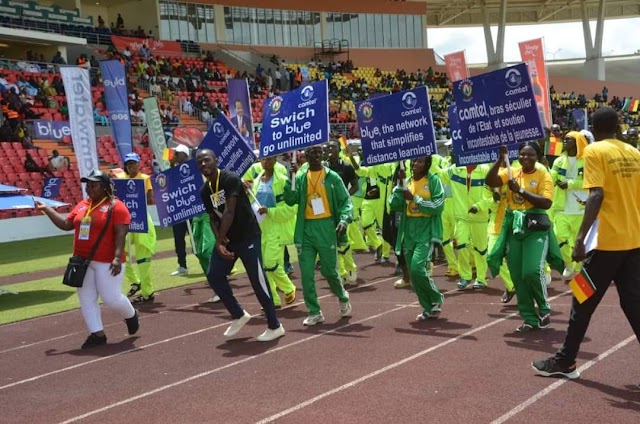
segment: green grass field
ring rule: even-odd
[[[0,286],[0,288],[17,293],[0,295],[0,324],[4,324],[78,308],[79,306],[75,289],[62,285],[62,271],[60,274],[50,278],[36,279],[21,283]],[[0,244],[0,277],[15,276],[26,273],[64,268],[72,251],[72,236],[61,236],[41,239],[6,243]],[[177,266],[176,255],[172,254],[164,259],[155,259],[152,264],[153,280],[156,291],[182,286],[206,280],[196,257],[190,254],[186,257],[190,273],[187,277],[173,277],[169,275]],[[158,252],[174,252],[173,238],[171,229],[158,229]],[[238,273],[245,272],[239,262],[237,268]],[[128,286],[124,283],[123,292],[128,291]]]

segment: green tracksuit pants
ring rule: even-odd
[[[354,196],[351,196],[353,207],[353,215],[354,219],[348,226],[348,236],[350,243],[352,249],[357,250],[368,250],[368,247],[364,239],[362,231],[361,222],[361,209],[363,201],[363,198]]]
[[[206,214],[196,215],[192,220],[192,230],[196,252],[196,257],[197,257],[205,275],[207,275],[211,256],[215,242],[215,237],[211,229],[209,216]]]
[[[290,293],[296,289],[284,269],[284,245],[277,234],[273,234],[269,231],[264,231],[262,235],[261,243],[263,266],[267,276],[274,305],[277,307],[281,306],[281,299],[278,293],[278,290],[286,294]]]
[[[429,265],[434,246],[431,240],[430,226],[424,224],[426,218],[416,217],[406,217],[405,226],[403,236],[402,252],[410,272],[411,282],[418,298],[420,304],[425,312],[430,312],[434,305],[443,303],[444,297],[440,292],[431,275],[431,271]]]
[[[488,267],[487,262],[487,249],[488,243],[487,222],[478,222],[459,219],[456,221],[455,238],[457,242],[458,270],[461,279],[470,281],[473,275],[472,270],[472,262],[475,263],[476,271],[476,281],[485,285]]]
[[[317,295],[315,281],[315,269],[316,257],[319,257],[321,275],[327,279],[330,289],[338,298],[340,302],[345,303],[349,301],[349,296],[344,287],[338,271],[337,260],[337,240],[334,222],[332,218],[305,220],[302,245],[298,249],[298,258],[301,274],[302,286],[305,304],[309,311],[310,315],[316,315],[320,313],[320,307]]]
[[[549,238],[547,232],[533,232],[523,236],[507,235],[507,263],[515,287],[519,312],[524,321],[534,327],[538,327],[539,318],[551,312],[550,305],[547,300],[547,292],[544,280],[545,262],[549,245]]]
[[[514,291],[514,286],[507,264],[505,260],[500,267],[499,271],[499,275],[502,279],[504,283],[505,289],[508,291]],[[495,244],[498,238],[498,234],[489,234],[488,251],[490,252]]]
[[[127,233],[128,239],[125,244],[126,248],[131,248],[134,255],[136,260],[137,267],[130,263],[125,269],[125,281],[129,284],[140,284],[142,297],[150,297],[154,292],[154,287],[152,282],[151,269],[151,260],[156,251],[156,231],[150,216],[148,216],[148,227],[149,229],[147,233]]]
[[[453,210],[452,199],[445,199],[445,206],[442,214],[443,230],[443,240],[442,245],[447,263],[448,270],[454,271],[458,272],[458,261],[455,254],[453,241],[455,233],[456,222],[454,217]]]
[[[570,215],[557,211],[554,217],[554,229],[562,255],[566,267],[567,266],[571,266],[575,269],[579,267],[573,263],[571,256],[575,244],[575,240],[583,219],[583,215]]]

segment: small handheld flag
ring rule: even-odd
[[[342,150],[345,151],[347,148],[347,139],[342,135],[338,139]]]
[[[549,140],[545,144],[545,155],[553,156],[557,156],[561,155],[563,147],[562,140],[552,135]]]
[[[583,268],[581,272],[576,275],[569,283],[569,286],[573,294],[577,301],[581,304],[591,297],[595,293],[596,289],[593,283],[585,269]]]
[[[174,149],[166,148],[164,148],[162,158],[165,161],[171,161],[173,158],[175,151]]]

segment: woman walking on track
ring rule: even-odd
[[[434,243],[441,243],[443,231],[441,216],[444,208],[444,191],[442,183],[437,175],[428,173],[432,161],[431,156],[416,159],[412,161],[412,177],[405,188],[398,184],[394,189],[390,201],[391,211],[402,212],[395,249],[398,254],[402,254],[408,266],[412,284],[416,293],[423,312],[417,316],[417,320],[423,320],[437,317],[441,311],[444,298],[437,287],[432,277],[429,265],[434,247]],[[399,173],[400,178],[404,180],[406,176],[402,169]]]
[[[487,185],[498,188],[507,184],[510,191],[507,195],[507,207],[499,237],[489,255],[488,264],[492,276],[497,276],[504,257],[506,256],[508,266],[515,288],[519,312],[524,321],[515,331],[528,332],[550,326],[550,305],[547,300],[547,293],[545,281],[545,260],[555,269],[562,273],[564,264],[546,209],[551,208],[553,199],[553,183],[551,175],[537,161],[543,157],[539,144],[532,142],[526,142],[519,145],[519,161],[521,168],[513,169],[506,167],[505,158],[508,153],[506,146],[500,146],[499,159],[494,163],[486,178]]]
[[[103,330],[98,295],[106,306],[117,312],[125,321],[130,335],[135,334],[139,329],[138,314],[129,301],[122,293],[122,287],[126,257],[124,250],[124,243],[130,222],[130,214],[124,203],[114,197],[111,179],[103,171],[93,171],[86,177],[82,178],[80,182],[87,183],[86,192],[89,197],[78,203],[66,218],[41,202],[36,202],[37,209],[45,213],[57,228],[67,231],[74,230],[74,239],[73,254],[87,258],[104,228],[108,224],[103,237],[90,263],[82,285],[77,291],[82,314],[90,334],[82,346],[85,349],[106,344],[107,338]]]

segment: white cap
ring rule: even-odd
[[[452,139],[448,139],[444,144],[446,146],[452,146]]]
[[[175,148],[175,153],[183,153],[187,155],[188,156],[190,156],[190,150],[187,146],[180,144],[178,144]]]
[[[580,133],[585,136],[589,143],[594,143],[595,141],[595,139],[593,135],[590,131],[586,130],[581,130]]]

